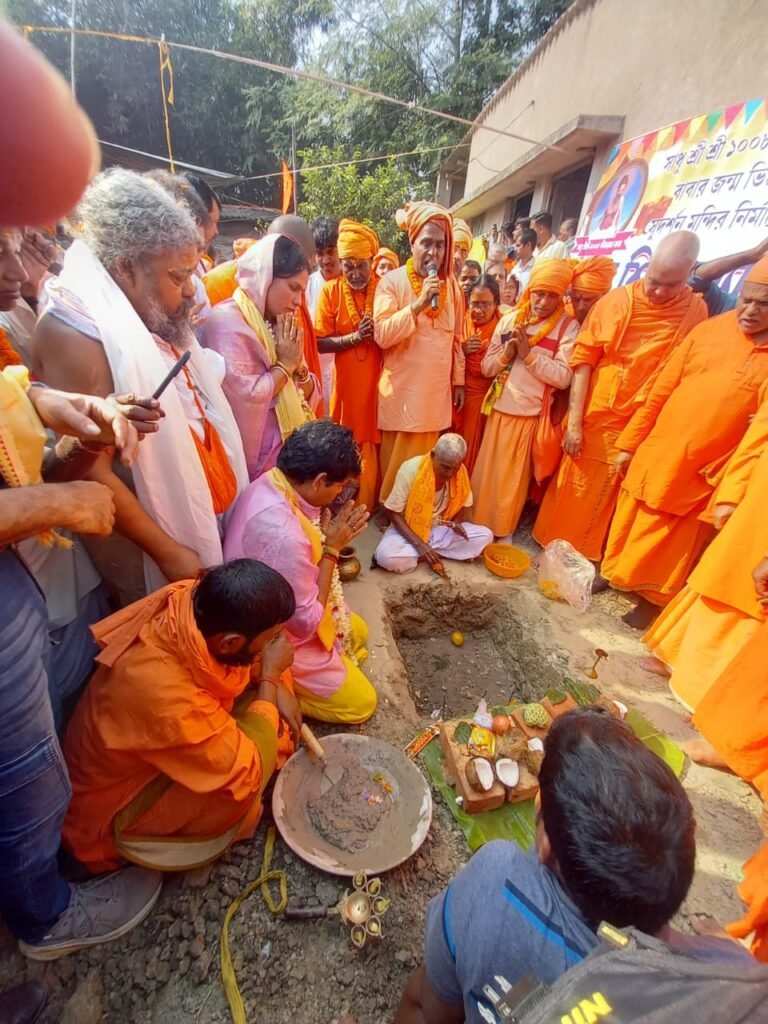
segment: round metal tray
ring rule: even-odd
[[[350,876],[362,870],[370,875],[390,870],[410,857],[422,844],[429,830],[432,816],[432,799],[428,784],[421,772],[400,750],[381,740],[362,735],[343,733],[323,737],[322,742],[327,758],[327,775],[323,776],[321,768],[302,747],[287,762],[279,774],[273,791],[272,806],[275,822],[284,841],[301,858],[321,870],[335,875]],[[336,785],[338,772],[333,766],[340,756],[343,761],[353,760],[373,776],[379,772],[393,789],[390,796],[392,807],[372,831],[364,849],[344,852],[316,832],[308,814],[307,805],[325,787]]]

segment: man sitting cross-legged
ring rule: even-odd
[[[407,460],[400,468],[390,495],[383,503],[390,515],[391,525],[380,541],[374,556],[379,567],[396,572],[408,572],[415,569],[419,561],[425,561],[431,566],[439,565],[442,558],[470,560],[479,556],[485,547],[493,542],[492,530],[465,521],[473,500],[468,474],[463,462],[467,452],[467,444],[459,434],[443,434],[430,453]]]
[[[551,984],[598,945],[596,930],[603,921],[619,928],[633,926],[689,955],[714,960],[749,958],[747,951],[728,940],[695,937],[672,931],[667,925],[686,897],[694,873],[695,847],[693,811],[685,791],[669,768],[634,736],[629,727],[603,709],[589,708],[572,711],[554,721],[545,742],[545,754],[541,769],[535,847],[527,854],[511,841],[488,842],[428,906],[424,962],[408,982],[394,1024],[475,1024],[499,1022],[492,999],[530,974],[535,983]]]
[[[295,600],[288,582],[265,564],[245,558],[208,569],[199,579],[171,584],[99,623],[93,631],[102,649],[97,670],[79,704],[66,735],[65,752],[74,792],[63,829],[64,844],[94,873],[112,869],[126,859],[163,870],[179,870],[207,862],[224,852],[232,842],[252,835],[262,812],[262,793],[276,766],[294,749],[290,734],[300,730],[300,717],[287,672],[294,654],[283,627],[295,612]]]
[[[328,722],[359,723],[371,717],[376,707],[376,691],[358,666],[366,656],[367,624],[346,607],[337,570],[340,549],[350,543],[365,527],[370,516],[364,504],[356,507],[350,499],[333,518],[328,508],[361,474],[361,455],[351,430],[327,419],[304,423],[285,440],[275,467],[250,484],[239,499],[228,526],[224,544],[225,557],[255,557],[272,566],[288,580],[296,596],[296,609],[286,626],[295,650],[292,674],[303,714]]]

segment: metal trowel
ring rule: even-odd
[[[343,775],[343,769],[329,769],[326,752],[322,745],[306,723],[302,723],[300,734],[311,759],[320,765],[323,775],[323,781],[321,785],[321,795],[325,794],[331,787],[339,782]]]

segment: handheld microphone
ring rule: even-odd
[[[427,267],[427,273],[429,277],[438,277],[438,269],[436,263],[430,263]],[[430,303],[433,310],[437,311],[439,307],[439,298],[438,294],[434,294],[431,298]]]

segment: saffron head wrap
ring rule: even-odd
[[[339,227],[338,242],[338,254],[340,259],[372,260],[379,249],[379,241],[375,232],[367,226],[350,219],[346,218],[341,220]]]
[[[581,291],[598,293],[602,295],[610,290],[617,267],[613,260],[606,256],[595,256],[576,261],[573,270],[573,279],[571,283],[572,287]]]
[[[404,208],[397,210],[396,219],[397,226],[408,233],[409,243],[413,244],[427,223],[434,222],[442,229],[445,235],[445,253],[442,267],[438,269],[443,278],[449,277],[452,272],[453,250],[453,220],[449,211],[439,204],[428,201],[414,201],[406,204]]]

